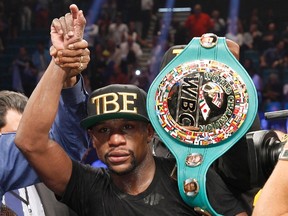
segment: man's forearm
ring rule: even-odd
[[[63,89],[61,93],[61,97],[59,103],[58,112],[54,123],[53,124],[51,132],[51,136],[56,142],[60,144],[69,155],[73,159],[79,161],[81,160],[89,145],[90,140],[88,134],[86,130],[80,126],[80,122],[82,119],[87,117],[86,107],[86,103],[88,96],[88,94],[84,88],[84,84],[82,76],[78,74],[78,82],[71,88],[67,88]]]

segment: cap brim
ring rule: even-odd
[[[144,116],[138,114],[126,113],[110,113],[108,114],[103,114],[99,116],[91,116],[84,119],[80,123],[83,128],[87,129],[93,126],[98,123],[106,120],[117,119],[125,119],[132,120],[149,122],[149,120]]]

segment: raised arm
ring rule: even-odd
[[[57,116],[58,116],[53,125],[50,136],[60,142],[63,147],[68,153],[70,157],[76,160],[80,160],[86,149],[83,145],[83,143],[87,142],[86,132],[82,130],[79,124],[79,119],[82,119],[80,111],[85,110],[84,106],[87,94],[83,88],[83,81],[81,78],[73,87],[62,89],[61,99]],[[2,130],[0,133],[0,199],[4,193],[11,190],[28,186],[40,182],[39,178],[34,169],[32,169],[27,160],[15,145],[14,141],[15,137],[15,132],[11,131],[6,131],[5,134]],[[67,68],[76,68],[79,66],[71,64],[75,59],[79,59],[79,52],[83,55],[83,60],[84,68],[86,68],[90,58],[89,56],[90,52],[86,49],[87,45],[87,41],[75,42],[75,50],[72,54],[70,50],[64,50],[62,51],[65,58],[62,58],[62,63],[64,63]],[[66,124],[62,127],[60,123],[65,121]],[[64,131],[66,127],[68,131]],[[70,128],[67,128],[68,124]]]
[[[62,89],[59,104],[57,115],[51,129],[50,133],[50,137],[60,144],[72,159],[79,161],[81,161],[89,145],[89,138],[86,130],[80,126],[80,121],[86,117],[86,105],[88,94],[85,89],[83,79],[81,75],[78,75],[76,82],[72,87],[67,87],[67,84],[65,84],[65,88]],[[83,64],[87,65],[90,58],[89,55],[90,53],[88,49],[81,49],[77,50],[61,50],[62,55],[61,59],[64,60],[64,58],[74,60],[71,56],[75,56],[75,63],[71,62],[70,68],[74,66],[76,70],[79,66],[79,58],[82,58]],[[88,45],[86,41],[84,41],[75,43],[75,46],[80,45],[87,47]],[[65,57],[65,55],[69,55],[69,58]]]
[[[72,159],[79,161],[81,161],[89,145],[89,138],[87,133],[85,129],[80,126],[80,121],[86,117],[86,105],[88,94],[85,89],[83,79],[81,75],[78,75],[67,79],[69,80],[63,85],[66,87],[62,89],[59,104],[57,115],[50,132],[50,137],[60,144]],[[61,50],[61,55],[60,60],[56,57],[58,64],[62,65],[61,61],[65,60],[70,62],[64,64],[66,68],[75,68],[74,70],[78,69],[79,65],[79,58],[82,58],[82,64],[85,64],[85,69],[90,59],[89,55],[90,53],[88,49],[82,49],[88,46],[88,44],[85,40],[80,42],[77,42],[73,45],[76,46],[73,50]],[[74,77],[75,77],[75,84],[73,80]],[[72,56],[75,56],[73,60]]]
[[[65,188],[70,178],[72,167],[72,161],[62,148],[54,141],[49,138],[48,134],[56,115],[61,92],[66,80],[73,75],[73,71],[66,70],[57,65],[57,58],[56,60],[51,62],[42,78],[30,97],[25,110],[16,135],[15,142],[18,147],[19,147],[30,163],[34,167],[38,174],[45,184],[53,190],[57,194],[61,195]],[[70,7],[73,20],[74,30],[74,35],[67,31],[64,30],[64,37],[59,36],[55,29],[54,20],[51,29],[51,39],[54,46],[54,36],[58,36],[56,42],[62,39],[68,47],[67,39],[69,41],[76,41],[79,34],[75,32],[79,26],[77,24],[86,22],[82,12]],[[78,67],[84,67],[84,65],[79,62],[81,58],[77,58]],[[62,57],[63,53],[58,51],[58,57]],[[37,118],[30,118],[37,113]],[[60,49],[59,48],[56,44],[56,49]],[[67,26],[69,21],[67,17]],[[75,64],[76,60],[75,61],[70,64]],[[68,15],[65,15],[65,20]]]
[[[87,49],[88,45],[86,41],[80,41],[81,32],[77,34],[73,34],[68,37],[75,44],[70,44],[69,49],[60,50],[62,51],[59,55],[57,48],[61,48],[52,46],[50,52],[55,58],[55,62],[70,72],[70,76],[65,81],[61,94],[61,98],[58,113],[50,134],[51,137],[59,142],[68,153],[70,157],[76,160],[80,160],[86,149],[83,145],[88,143],[87,133],[80,127],[79,122],[84,116],[80,113],[85,110],[86,98],[88,96],[83,86],[83,80],[81,79],[80,72],[86,68],[90,58],[90,51]],[[0,199],[5,192],[15,189],[28,186],[40,182],[38,176],[28,163],[26,159],[15,145],[14,141],[15,137],[15,132],[0,134]],[[63,36],[65,32],[60,33],[56,30],[54,35],[50,34],[54,37],[56,33],[61,36],[58,45],[64,44]],[[85,23],[85,19],[78,23],[77,32],[84,28]],[[72,5],[71,8],[78,17],[78,8]],[[82,68],[79,68],[79,61],[81,57]],[[51,39],[55,44],[55,38]],[[61,122],[65,122],[65,125],[61,125]],[[78,24],[82,23],[82,27]],[[65,48],[63,45],[61,49]]]
[[[56,192],[62,192],[71,174],[72,165],[71,160],[69,157],[61,147],[49,138],[49,132],[56,115],[61,92],[64,81],[67,77],[67,73],[52,61],[48,67],[42,78],[30,97],[27,104],[16,135],[15,142],[35,170],[43,181],[49,187]],[[33,117],[37,112],[37,118]]]
[[[49,53],[53,56],[56,63],[66,70],[69,75],[65,81],[61,93],[57,115],[51,131],[51,137],[62,146],[72,159],[80,161],[85,153],[89,144],[89,140],[88,135],[85,130],[81,127],[79,122],[86,116],[86,106],[85,106],[88,95],[83,86],[83,82],[82,78],[79,74],[84,68],[83,63],[87,67],[86,63],[90,61],[89,53],[84,53],[83,49],[88,47],[87,41],[81,48],[82,43],[76,43],[82,40],[86,21],[81,10],[80,12],[78,8],[74,3],[70,7],[71,12],[62,17],[54,19],[51,26],[51,39],[53,46]],[[75,56],[75,59],[72,59],[71,56]],[[87,48],[85,51],[90,52]],[[63,64],[64,59],[66,63]],[[70,57],[68,60],[67,56]]]

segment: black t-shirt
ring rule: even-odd
[[[88,165],[84,165],[77,162],[73,162],[73,169],[70,181],[61,200],[81,216],[85,215],[90,216],[122,215],[129,216],[141,215],[154,216],[165,215],[169,216],[184,215],[197,215],[190,206],[183,201],[179,193],[177,182],[170,177],[171,172],[175,164],[175,159],[171,158],[155,158],[156,164],[156,172],[153,180],[149,187],[143,192],[137,195],[130,195],[122,192],[113,184],[108,171],[102,168],[93,168]],[[219,176],[214,171],[210,169],[207,174],[207,188],[212,192],[208,194],[211,199],[211,204],[214,209],[224,215],[234,215],[244,210],[239,202],[235,199],[227,189]]]

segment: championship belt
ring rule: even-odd
[[[149,117],[156,132],[174,156],[177,163],[177,177],[179,192],[184,201],[202,215],[219,215],[211,206],[208,199],[206,189],[206,174],[208,169],[214,161],[222,155],[237,142],[240,138],[244,136],[252,124],[257,114],[258,103],[256,90],[250,76],[230,51],[227,46],[225,38],[209,33],[199,37],[193,38],[183,51],[164,67],[150,86],[147,97],[147,108]]]

